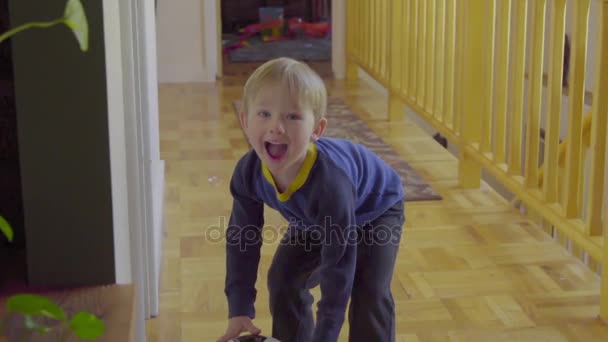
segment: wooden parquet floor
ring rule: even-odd
[[[386,116],[386,97],[361,82],[357,86],[327,79],[331,96],[341,96],[445,198],[441,201],[407,203],[405,233],[397,265],[393,286],[397,309],[397,341],[608,341],[608,327],[599,320],[599,278],[527,218],[522,216],[503,199],[486,186],[478,190],[462,190],[457,185],[457,160],[412,122],[388,123],[382,119]],[[228,185],[234,163],[247,149],[230,102],[239,98],[245,78],[237,72],[213,85],[161,85],[160,90],[160,115],[162,157],[167,164],[166,231],[162,268],[160,316],[147,322],[148,341],[214,341],[223,333],[227,323],[227,306],[223,291],[225,266],[223,241],[218,227],[224,226],[230,213],[231,203]],[[265,277],[278,238],[271,227],[284,226],[284,221],[275,213],[267,210],[266,219],[268,227],[259,274],[256,324],[266,333],[272,331]],[[340,341],[347,341],[348,327],[346,323]],[[319,290],[314,289],[315,298],[319,299]]]

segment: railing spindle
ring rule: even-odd
[[[353,55],[356,49],[355,44],[355,39],[356,35],[354,33],[355,9],[352,1],[351,3],[347,3],[346,10],[346,49],[347,55]]]
[[[409,98],[412,103],[417,103],[419,95],[418,81],[418,64],[420,60],[417,47],[419,47],[417,43],[419,39],[418,34],[419,21],[418,14],[418,10],[419,0],[411,0],[410,13],[410,27],[409,34],[410,36],[408,52],[410,61],[409,68]]]
[[[366,28],[366,23],[368,16],[366,12],[367,2],[364,0],[355,0],[357,3],[357,7],[358,11],[359,19],[355,25],[359,25],[357,29],[359,44],[359,49],[357,53],[361,62],[365,61],[364,54],[367,51],[366,48],[367,35],[368,31]]]
[[[599,236],[602,232],[602,215],[604,214],[603,199],[605,180],[605,173],[606,135],[608,120],[608,97],[600,94],[605,94],[608,89],[608,48],[608,1],[602,1],[600,8],[600,27],[598,35],[596,55],[595,82],[593,90],[592,119],[591,144],[590,149],[591,153],[590,178],[590,190],[588,194],[587,209],[586,231],[589,236]],[[608,245],[608,241],[605,236],[604,241],[604,251]],[[603,224],[608,225],[608,216]],[[604,234],[608,233],[608,228],[604,228]],[[605,269],[608,264],[604,264]]]
[[[528,188],[538,188],[539,184],[538,174],[539,162],[540,139],[542,92],[543,86],[542,82],[543,78],[544,39],[545,29],[546,0],[536,0],[534,8],[534,24],[532,30],[533,35],[531,45],[531,64],[529,76],[530,82],[530,90],[528,102],[527,139],[527,148],[525,170],[525,183]]]
[[[444,115],[444,108],[443,104],[444,100],[444,94],[443,90],[444,86],[444,81],[445,73],[444,75],[445,59],[445,0],[437,0],[436,9],[436,23],[435,58],[434,69],[436,70],[435,74],[434,87],[433,91],[434,95],[434,104],[433,109],[435,118],[445,124]]]
[[[562,94],[562,70],[564,50],[565,18],[565,14],[566,0],[555,0],[552,2],[551,13],[550,47],[547,89],[548,102],[546,115],[547,119],[545,145],[545,154],[543,184],[545,199],[548,203],[555,203],[558,199],[558,147],[560,139],[560,126]]]
[[[417,48],[418,54],[418,64],[416,68],[417,76],[417,104],[424,109],[424,105],[426,81],[425,73],[427,60],[425,45],[426,39],[426,5],[429,0],[418,0],[418,29],[417,36],[418,44]]]
[[[403,23],[402,18],[404,2],[402,1],[391,1],[390,4],[391,8],[389,14],[391,15],[390,24],[390,34],[383,39],[392,41],[388,50],[389,63],[390,67],[389,79],[391,92],[399,94],[402,89],[402,68],[407,64],[404,64],[404,55],[402,47],[403,43],[403,40],[398,38],[402,37],[403,32],[402,27]]]
[[[443,120],[449,128],[454,129],[454,110],[455,112],[454,101],[455,59],[455,45],[456,21],[455,2],[451,0],[446,0],[445,22],[445,42],[446,50],[445,59],[445,82],[442,81],[444,94],[444,106],[442,107],[443,115]]]
[[[505,162],[506,145],[507,113],[508,79],[509,79],[508,68],[511,22],[511,0],[499,0],[498,13],[499,25],[498,29],[496,57],[496,74],[495,78],[496,84],[496,97],[495,118],[493,138],[494,146],[494,159],[496,163],[501,164]]]
[[[455,9],[456,13],[455,60],[455,73],[454,96],[454,130],[459,133],[462,133],[460,128],[463,118],[463,91],[464,93],[463,79],[464,59],[464,38],[465,30],[464,32],[465,14],[465,1],[462,0],[454,3],[457,5]]]
[[[412,62],[410,58],[410,53],[407,48],[410,46],[411,36],[410,22],[411,0],[404,0],[403,3],[401,14],[402,21],[401,26],[401,32],[400,34],[403,39],[401,42],[402,47],[401,52],[402,63],[401,70],[401,80],[402,96],[407,99],[411,93],[409,86],[409,79],[410,75],[409,66]]]
[[[461,186],[468,188],[476,188],[480,187],[481,167],[467,155],[466,148],[481,141],[481,121],[483,110],[483,102],[479,100],[479,94],[483,94],[483,87],[486,85],[484,79],[486,75],[478,69],[484,63],[483,50],[487,48],[484,43],[484,35],[485,11],[487,0],[467,0],[465,9],[468,16],[464,28],[464,53],[467,57],[463,60],[464,70],[462,77],[464,92],[463,101],[461,147],[464,151],[460,154],[459,171],[459,178]]]
[[[509,172],[514,175],[521,176],[521,164],[522,128],[524,96],[525,60],[526,35],[527,27],[527,4],[526,0],[514,0],[516,24],[514,28],[516,33],[515,36],[513,56],[514,67],[513,68],[513,80],[512,89],[513,91],[511,107],[512,107],[510,122],[509,151]]]
[[[480,99],[482,103],[482,110],[481,114],[482,129],[480,147],[482,153],[492,152],[491,143],[492,124],[493,114],[493,90],[494,68],[495,34],[495,28],[496,0],[486,0],[486,13],[484,17],[485,21],[483,28],[485,49],[482,50],[483,58],[482,71],[484,78],[484,86],[482,90]]]
[[[593,102],[593,125],[600,127],[603,130],[595,129],[592,135],[592,147],[597,160],[592,164],[592,172],[594,176],[591,184],[599,190],[604,188],[604,176],[605,154],[604,152],[606,140],[606,118],[608,114],[608,97],[602,95],[608,91],[608,55],[608,0],[602,0],[600,4],[600,28],[598,34],[596,62],[596,73],[595,86],[593,92],[595,94]],[[600,298],[600,313],[601,317],[604,321],[608,321],[608,272],[605,271],[608,266],[608,219],[606,219],[603,235],[603,245],[602,266],[604,271],[602,272]],[[593,167],[599,167],[600,163],[602,165],[601,169]],[[599,217],[600,213],[594,213]],[[594,232],[592,227],[589,231]]]
[[[370,0],[371,6],[371,39],[370,64],[371,68],[370,68],[377,78],[378,72],[378,52],[379,54],[378,44],[379,42],[377,38],[378,24],[378,20],[379,0]]]
[[[426,0],[426,9],[425,13],[426,21],[426,35],[425,39],[426,57],[427,62],[426,63],[425,80],[426,84],[424,101],[423,106],[427,112],[433,114],[434,85],[435,55],[438,51],[435,51],[435,4],[436,0]]]
[[[365,18],[365,36],[366,36],[364,49],[365,53],[365,65],[370,68],[372,67],[372,50],[373,48],[372,43],[373,37],[372,33],[373,33],[372,27],[373,17],[373,10],[372,12],[373,4],[373,0],[368,1],[364,1],[367,13],[363,14]]]
[[[382,19],[381,23],[382,27],[381,31],[382,53],[382,65],[381,72],[385,80],[388,82],[390,76],[389,74],[390,68],[389,59],[390,55],[389,48],[389,41],[394,44],[399,42],[391,41],[392,37],[390,34],[391,12],[389,11],[390,7],[389,1],[390,3],[394,0],[382,0]]]
[[[584,114],[584,105],[585,83],[587,52],[587,39],[590,4],[590,0],[577,0],[574,5],[573,44],[571,66],[570,70],[572,77],[568,85],[569,89],[568,104],[569,102],[568,117],[568,134],[566,138],[568,142],[566,156],[566,193],[564,199],[565,214],[567,218],[573,218],[580,214],[580,207],[581,197],[583,192],[578,180],[582,177],[582,121]]]

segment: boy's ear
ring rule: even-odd
[[[327,121],[326,118],[321,118],[317,124],[313,132],[312,137],[314,141],[318,140],[323,134],[325,130],[327,125]]]
[[[239,118],[242,129],[246,129],[247,125],[247,114],[245,112],[241,111],[239,111]]]

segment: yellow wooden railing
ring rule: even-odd
[[[505,186],[555,231],[583,253],[589,265],[608,266],[608,219],[605,215],[607,201],[606,182],[606,140],[608,117],[608,0],[577,0],[566,9],[566,0],[347,0],[347,80],[355,81],[359,67],[389,90],[389,119],[400,120],[407,105],[458,148],[459,154],[460,185],[469,188],[480,186],[482,168]],[[573,18],[572,49],[566,108],[562,108],[564,40],[567,14]],[[602,272],[601,316],[608,321],[608,272]],[[589,28],[590,2],[597,1],[597,25]],[[584,105],[586,89],[593,93],[591,112],[587,118]],[[584,89],[588,67],[593,67],[594,87]],[[588,42],[589,29],[595,30],[598,38]],[[561,125],[567,125],[567,136],[560,137]],[[588,45],[594,45],[595,55],[588,55]],[[540,133],[543,122],[546,134],[542,142]],[[567,121],[561,122],[561,112],[567,112]],[[596,63],[586,65],[591,57]]]

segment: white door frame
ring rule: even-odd
[[[203,0],[202,16],[201,17],[204,34],[204,50],[203,54],[209,78],[209,81],[214,82],[220,76],[221,66],[221,62],[220,58],[222,45],[220,28],[221,16],[216,15],[220,12],[221,5],[219,0]]]
[[[134,341],[145,341],[145,327],[144,320],[158,314],[159,300],[160,243],[163,207],[164,171],[160,158],[159,137],[157,64],[155,16],[155,0],[135,0],[131,1],[103,0],[104,8],[106,63],[110,125],[109,129],[112,171],[112,192],[114,216],[116,284],[133,284],[135,290]]]
[[[146,236],[143,197],[144,190],[139,177],[142,173],[141,165],[142,155],[141,133],[139,129],[141,96],[139,92],[137,72],[138,65],[135,57],[137,53],[137,33],[131,30],[137,25],[130,2],[115,0],[103,0],[105,30],[104,37],[106,60],[106,73],[110,151],[112,178],[112,196],[116,284],[133,284],[134,288],[133,339],[138,342],[145,340],[145,330],[144,319],[149,306],[146,256],[148,245],[145,240]]]
[[[220,0],[211,1],[205,0],[204,3],[202,20],[205,34],[204,39],[205,57],[210,75],[221,76],[222,69],[221,52],[222,47],[221,40],[221,21]],[[346,54],[345,50],[346,40],[346,0],[331,0],[332,50],[332,69],[335,79],[345,79]],[[215,15],[208,15],[212,13]]]
[[[332,0],[332,11],[331,15],[332,21],[332,69],[334,74],[334,78],[341,80],[345,78],[346,62],[346,0]]]
[[[154,0],[136,0],[132,1],[120,1],[122,41],[123,69],[125,102],[125,128],[128,181],[127,186],[130,227],[133,283],[137,285],[138,304],[145,320],[159,314],[159,291],[162,239],[164,184],[164,164],[160,157],[160,151],[156,35],[156,13]]]

